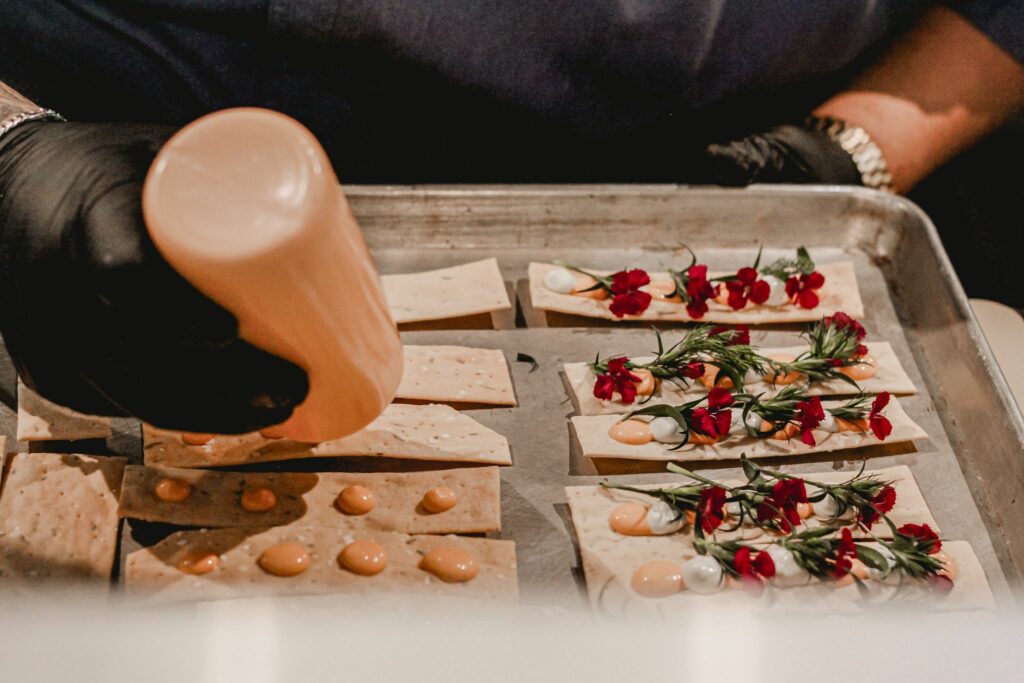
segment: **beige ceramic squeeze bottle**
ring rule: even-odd
[[[168,141],[151,166],[143,192],[143,211],[151,237],[164,258],[187,280],[238,318],[242,339],[304,367],[310,379],[310,393],[289,420],[272,431],[277,435],[313,443],[352,434],[374,420],[395,396],[403,368],[401,342],[389,312],[376,268],[328,159],[315,137],[294,119],[268,110],[245,108],[220,111],[192,122]]]

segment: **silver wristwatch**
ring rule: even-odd
[[[63,117],[52,110],[37,106],[19,93],[0,82],[0,137],[22,123],[35,120],[53,120],[64,121]]]
[[[870,188],[893,193],[892,178],[882,151],[866,131],[860,127],[834,118],[810,116],[804,124],[808,129],[823,133],[838,144],[849,154],[860,174],[863,185]]]

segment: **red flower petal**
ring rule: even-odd
[[[771,291],[770,285],[763,280],[757,280],[751,287],[749,298],[756,304],[763,304],[769,298]]]
[[[745,325],[736,325],[733,336],[730,341],[730,345],[750,345],[750,333],[749,328]]]
[[[801,290],[801,287],[799,279],[795,277],[791,277],[787,279],[785,286],[787,295],[791,298],[795,297]]]
[[[730,291],[727,301],[729,306],[734,310],[740,310],[746,306],[747,302],[747,297],[741,292],[736,292]]]
[[[807,275],[802,276],[801,278],[806,287],[810,289],[820,289],[825,283],[825,277],[819,272],[815,271]]]
[[[754,571],[765,579],[769,579],[775,576],[776,572],[776,568],[773,560],[767,551],[760,551],[753,562]]]
[[[689,379],[697,379],[701,377],[705,374],[705,367],[703,363],[694,361],[689,363],[681,369],[682,376]]]
[[[612,399],[615,386],[611,376],[607,374],[601,374],[597,376],[594,388],[594,396],[599,399],[606,400],[610,400]]]
[[[695,279],[706,280],[707,276],[707,266],[698,264],[690,267],[687,272],[688,275],[691,280]]]
[[[811,429],[805,429],[801,431],[801,440],[804,444],[812,447],[816,445],[816,441]]]
[[[891,396],[889,392],[880,392],[875,398],[872,403],[871,410],[871,414],[879,414],[888,404],[890,402]]]
[[[709,408],[716,410],[733,405],[733,398],[730,392],[726,389],[719,387],[715,387],[710,390],[707,399]]]
[[[897,529],[898,533],[915,540],[920,548],[929,554],[935,554],[941,550],[942,544],[937,534],[927,524],[917,525],[919,524],[907,523]]]
[[[817,294],[811,290],[802,290],[797,296],[797,303],[801,308],[810,309],[816,308],[819,304],[820,300]]]
[[[708,312],[708,307],[705,300],[691,300],[686,306],[689,316],[694,319],[700,319]]]
[[[874,435],[880,440],[885,440],[892,432],[892,423],[884,416],[877,415],[869,418],[869,426]]]
[[[727,492],[723,488],[716,486],[711,486],[701,491],[699,506],[702,530],[707,534],[713,533],[724,521],[724,507],[727,496]]]
[[[751,267],[745,267],[738,270],[737,275],[738,282],[745,286],[750,286],[757,280],[758,274],[757,270]]]

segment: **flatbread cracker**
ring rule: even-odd
[[[383,531],[355,533],[349,530],[321,528],[279,527],[275,528],[239,528],[175,532],[154,546],[129,553],[125,573],[127,587],[131,595],[159,600],[202,600],[247,597],[261,595],[424,593],[490,600],[516,601],[518,590],[515,544],[510,541],[424,535],[413,536]],[[479,569],[477,577],[465,583],[445,583],[418,567],[422,555],[439,545],[449,543],[461,545],[476,557]],[[287,542],[301,543],[311,555],[310,569],[299,575],[287,578],[269,575],[256,563],[263,551],[270,546]],[[338,553],[349,543],[362,538],[370,538],[385,548],[388,566],[377,576],[358,576],[340,567],[337,562]],[[217,552],[221,559],[220,566],[208,574],[199,576],[183,574],[177,568],[178,560],[195,551]]]
[[[295,525],[345,529],[354,532],[393,531],[408,533],[476,533],[500,531],[501,526],[499,473],[496,466],[407,473],[248,473],[127,466],[120,501],[120,512],[123,517],[186,526],[209,527],[238,527]],[[368,514],[357,516],[345,515],[335,504],[338,493],[352,483],[368,487],[376,495],[377,505]],[[241,494],[249,487],[265,487],[274,492],[278,503],[273,509],[263,512],[247,512],[240,504]],[[457,504],[448,511],[432,514],[423,509],[420,501],[426,491],[441,486],[448,487],[457,493]],[[179,503],[161,501],[154,493],[155,486],[165,476],[190,482],[192,488],[189,498]]]
[[[866,600],[854,585],[842,588],[816,581],[806,587],[778,588],[768,584],[762,597],[754,597],[741,590],[724,590],[711,595],[701,595],[688,591],[664,598],[647,598],[636,593],[631,586],[633,572],[648,560],[661,559],[682,564],[697,554],[689,534],[642,537],[620,535],[610,528],[605,510],[595,506],[593,497],[569,494],[570,512],[580,551],[588,595],[592,607],[600,612],[616,616],[658,614],[692,619],[695,610],[712,605],[721,608],[731,604],[800,613],[857,614],[893,606],[903,607],[918,606],[941,611],[993,610],[995,603],[983,569],[968,542],[943,541],[943,550],[958,562],[959,572],[954,590],[944,596],[909,582],[901,586],[885,585],[877,581],[865,581],[869,596]]]
[[[97,457],[57,454],[19,454],[11,455],[10,467],[0,497],[0,587],[18,586],[45,579],[109,581],[115,557],[119,522],[117,502],[126,459],[118,457]]]
[[[482,404],[516,406],[516,399],[508,366],[503,351],[496,349],[482,349],[458,346],[425,346],[405,345],[404,350],[404,371],[397,395],[398,399],[437,402],[477,403]]]
[[[871,357],[876,361],[877,373],[874,377],[859,382],[864,393],[875,394],[885,391],[894,394],[906,395],[915,394],[917,390],[889,343],[873,341],[868,343]],[[566,363],[563,368],[572,391],[573,399],[580,415],[626,414],[636,409],[638,404],[624,404],[617,398],[613,400],[598,399],[592,394],[596,378],[588,363]],[[708,393],[708,389],[697,380],[684,390],[672,382],[660,382],[660,389],[643,405],[671,404],[677,405]],[[801,384],[809,395],[834,396],[857,394],[850,384],[841,380],[831,380],[827,382],[816,382],[810,385]],[[752,394],[764,394],[767,398],[775,395],[784,387],[764,382],[747,383],[745,390]],[[758,349],[759,353],[766,356],[779,355],[795,356],[806,350],[806,346]],[[653,356],[630,357],[637,362],[646,362],[652,360]]]
[[[382,276],[382,283],[392,316],[397,324],[446,319],[511,309],[511,304],[496,259],[491,258],[457,266],[418,273],[387,275]]]
[[[777,307],[753,306],[737,311],[714,301],[708,301],[709,310],[699,322],[753,325],[818,321],[821,317],[842,311],[855,318],[863,318],[864,312],[852,261],[818,264],[817,270],[825,276],[826,284],[819,292],[821,299],[819,306],[813,309],[805,309],[789,304]],[[618,318],[609,310],[609,300],[599,301],[588,297],[556,293],[544,285],[545,274],[560,267],[549,263],[532,262],[529,266],[530,294],[533,308],[579,316],[617,321],[693,321],[682,304],[656,300],[641,315]],[[651,273],[652,282],[672,282],[667,273]],[[605,276],[611,271],[587,270]],[[713,277],[729,273],[713,273]]]
[[[77,440],[88,439],[106,439],[112,435],[110,418],[84,415],[58,405],[42,397],[19,380],[17,389],[18,395],[17,440],[23,441]]]
[[[452,462],[474,462],[497,465],[511,465],[511,453],[505,437],[446,405],[414,405],[392,404],[368,427],[348,437],[315,445],[283,439],[268,439],[256,433],[237,436],[219,436],[203,446],[188,446],[183,443],[180,434],[143,425],[145,464],[151,466],[184,467],[209,467],[321,457],[369,456]]]
[[[874,476],[881,481],[890,482],[897,494],[896,506],[887,514],[897,527],[907,523],[925,523],[938,532],[939,528],[909,468],[904,465],[876,470],[864,470],[863,476]],[[621,504],[634,501],[650,506],[656,499],[639,493],[596,486],[566,486],[566,493],[574,519],[604,519],[606,526],[613,511]],[[741,540],[751,543],[770,543],[773,537],[756,525],[745,524],[736,530],[734,521],[728,520],[712,535],[715,540]],[[857,475],[857,471],[844,472],[824,472],[790,475],[829,484],[845,482]],[[827,520],[812,515],[798,526],[797,532],[830,524]],[[885,523],[876,523],[871,531],[876,538],[892,538],[891,529]],[[681,542],[692,544],[693,529],[687,526],[670,536],[679,537]],[[636,485],[635,488],[656,489],[677,483],[681,485],[690,481],[679,475],[669,484]],[[869,538],[868,534],[854,525],[850,521],[835,527],[848,526],[857,538]],[[724,481],[725,485],[740,485],[742,480]],[[809,493],[813,492],[808,485]]]
[[[575,416],[571,418],[573,430],[579,441],[584,456],[592,458],[613,458],[660,461],[724,460],[739,459],[742,453],[753,459],[799,455],[913,441],[928,437],[923,429],[910,419],[896,399],[892,399],[884,412],[893,427],[892,433],[882,443],[870,433],[851,432],[831,433],[815,430],[816,446],[808,446],[796,437],[785,441],[745,436],[730,436],[726,440],[710,445],[689,444],[672,451],[672,445],[654,441],[641,445],[630,445],[618,442],[608,435],[609,429],[622,417],[615,415]]]

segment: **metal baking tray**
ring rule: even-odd
[[[346,192],[383,274],[424,270],[496,256],[509,288],[518,295],[514,313],[494,316],[492,329],[428,329],[402,332],[406,343],[450,343],[503,349],[510,363],[520,407],[470,410],[472,417],[509,436],[515,465],[502,470],[503,529],[500,536],[517,542],[522,601],[581,607],[582,574],[562,487],[600,481],[604,477],[637,482],[668,480],[661,464],[583,459],[573,444],[567,418],[574,412],[561,376],[561,363],[589,359],[598,351],[632,353],[651,351],[652,332],[645,326],[551,316],[531,308],[525,277],[529,261],[560,259],[595,268],[658,267],[685,262],[684,244],[717,267],[728,268],[749,264],[759,245],[787,250],[805,244],[819,260],[853,260],[866,309],[865,322],[872,336],[890,341],[921,393],[901,401],[930,437],[911,446],[880,445],[855,451],[782,459],[772,463],[787,471],[855,470],[865,457],[873,468],[906,463],[912,469],[946,538],[971,541],[997,596],[1008,602],[1024,568],[1024,423],[928,218],[910,201],[871,191],[851,188],[762,186],[740,190],[662,186],[478,186],[379,187],[346,187]],[[136,424],[117,419],[114,438],[106,444],[39,444],[34,450],[111,450],[138,459],[142,453]],[[392,469],[403,463],[345,460],[332,462],[284,463],[272,469]],[[758,327],[754,341],[775,346],[794,342],[801,325]],[[740,474],[735,462],[695,464],[724,478]],[[3,432],[13,436],[13,414],[1,410]],[[515,360],[520,352],[536,358],[539,368]],[[124,550],[139,541],[126,532]]]

